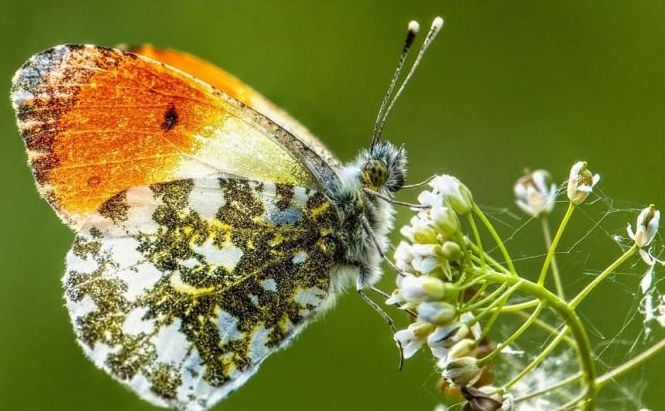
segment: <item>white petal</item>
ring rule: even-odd
[[[424,274],[428,274],[434,270],[440,265],[438,259],[433,257],[428,257],[426,258],[417,258],[412,261],[412,266],[418,271]]]
[[[640,287],[642,292],[642,294],[647,294],[646,293],[651,287],[653,280],[653,266],[651,266],[647,271],[643,277],[640,283]]]
[[[422,341],[418,340],[414,340],[412,341],[411,341],[403,347],[403,355],[405,359],[407,359],[411,357],[422,347],[423,343]]]
[[[639,253],[642,259],[646,264],[650,266],[654,266],[657,260],[652,256],[645,250],[640,248]]]
[[[627,233],[630,238],[634,241],[635,241],[635,237],[636,237],[634,232],[633,231],[631,226],[629,222],[627,225]]]

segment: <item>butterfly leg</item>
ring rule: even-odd
[[[393,335],[394,336],[397,331],[394,322],[386,312],[375,302],[371,298],[365,294],[364,290],[366,285],[364,281],[366,274],[362,273],[363,269],[361,267],[361,272],[358,278],[356,286],[357,291],[362,300],[366,303],[383,318],[389,327]],[[393,337],[393,339],[398,349],[399,357],[399,362],[398,369],[401,371],[403,367],[404,358],[403,353],[403,348],[398,340]],[[371,289],[375,290],[373,286]]]
[[[377,251],[382,259],[390,265],[392,269],[394,269],[399,276],[404,277],[406,274],[400,269],[395,265],[391,259],[387,257],[373,231],[368,221],[364,215],[361,219],[364,228],[367,234],[371,239]],[[379,290],[379,294],[384,292]]]

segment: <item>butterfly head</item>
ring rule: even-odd
[[[413,21],[408,24],[407,33],[398,64],[394,72],[388,88],[380,106],[374,126],[370,149],[361,153],[357,163],[361,166],[360,176],[363,187],[376,191],[382,191],[392,194],[398,191],[404,186],[406,170],[406,154],[403,147],[398,147],[389,142],[382,140],[381,136],[390,113],[396,102],[404,90],[427,50],[437,35],[443,25],[442,17],[436,17],[433,21],[429,31],[410,69],[397,88],[398,82],[403,68],[419,29],[419,24]]]
[[[398,147],[391,143],[386,141],[380,141],[367,150],[362,152],[360,155],[361,174],[360,172],[361,181],[363,186],[375,191],[386,191],[391,194],[396,192],[401,189],[405,182],[407,161],[406,157],[406,153],[403,147]]]

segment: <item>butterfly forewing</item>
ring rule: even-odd
[[[104,202],[120,191],[133,187],[184,178],[195,178],[221,172],[254,180],[289,184],[319,189],[335,182],[336,174],[314,150],[275,123],[227,94],[170,66],[130,52],[94,46],[69,45],[56,47],[33,56],[14,76],[11,98],[28,152],[30,164],[42,195],[71,227],[77,228]]]
[[[269,354],[286,345],[332,298],[330,273],[338,247],[331,234],[337,229],[336,215],[322,193],[307,188],[229,178],[203,178],[180,180],[148,186],[140,186],[121,192],[103,204],[80,231],[68,255],[64,281],[67,304],[79,342],[88,356],[100,367],[154,404],[192,410],[208,408],[246,380]]]

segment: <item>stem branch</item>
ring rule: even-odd
[[[545,279],[550,266],[554,258],[554,255],[564,231],[575,209],[575,205],[571,202],[570,202],[567,210],[558,228],[554,238],[551,245],[549,246],[546,258],[540,273],[537,284],[541,285],[544,284]]]

